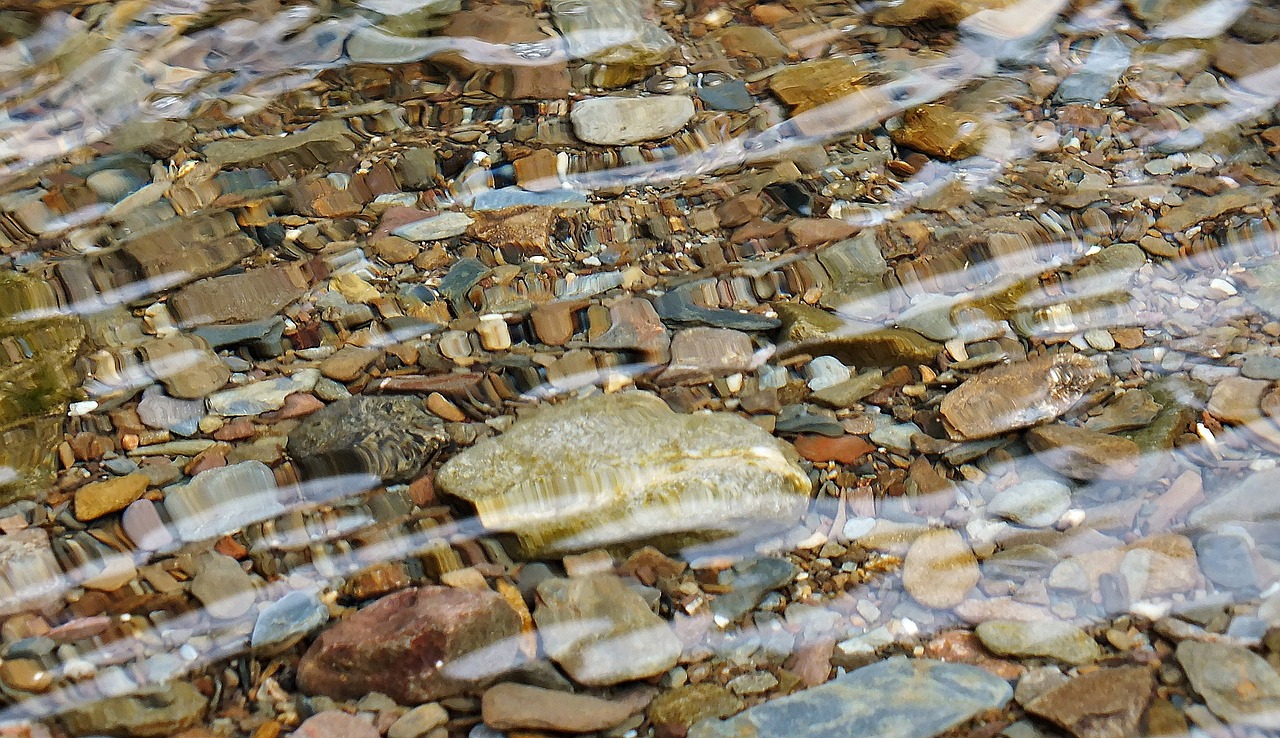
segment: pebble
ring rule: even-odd
[[[204,416],[205,401],[201,400],[182,400],[169,397],[157,385],[146,389],[136,409],[141,420],[150,427],[168,430],[183,436],[191,436],[197,432],[200,419]]]
[[[784,586],[793,580],[801,570],[786,559],[767,557],[735,565],[730,591],[718,595],[712,600],[710,609],[717,625],[724,627],[737,621],[760,603],[767,593]]]
[[[253,382],[242,386],[212,394],[208,398],[209,411],[226,416],[250,416],[280,409],[288,395],[297,392],[310,392],[321,377],[320,369],[300,369],[291,376]]]
[[[1028,480],[1014,485],[996,494],[987,505],[988,513],[1028,527],[1047,527],[1053,525],[1067,510],[1071,505],[1070,488],[1063,484],[1052,480]]]
[[[139,499],[128,506],[122,516],[122,527],[126,535],[142,551],[158,551],[164,549],[173,541],[173,537],[160,515],[155,504],[150,499]]]
[[[583,141],[591,144],[620,146],[665,138],[682,129],[694,115],[694,105],[688,96],[672,95],[639,98],[609,97],[591,98],[575,102],[569,114],[576,136]]]
[[[1200,567],[1206,578],[1222,589],[1232,590],[1257,587],[1259,581],[1253,558],[1253,554],[1248,541],[1242,534],[1217,534],[1211,533],[1199,537],[1194,543]]]
[[[1242,377],[1228,377],[1221,380],[1214,388],[1206,409],[1214,416],[1228,423],[1246,424],[1259,419],[1261,415],[1261,400],[1268,387],[1268,382],[1258,379],[1250,379]]]
[[[822,685],[757,705],[727,720],[704,719],[691,727],[687,738],[729,738],[735,736],[788,736],[792,738],[829,738],[833,736],[876,736],[880,738],[931,738],[983,712],[1003,707],[1012,697],[1012,689],[1007,682],[975,666],[922,659],[895,657],[858,669]]]
[[[212,539],[248,525],[283,513],[284,509],[277,494],[275,478],[271,469],[260,461],[247,461],[202,471],[194,476],[187,485],[169,491],[163,504],[179,538],[187,542],[197,542]],[[143,520],[141,535],[148,535],[150,521]]]
[[[369,721],[337,710],[328,710],[318,713],[304,721],[292,734],[296,738],[380,738],[381,734]]]
[[[803,458],[816,462],[835,461],[844,464],[856,463],[875,450],[875,446],[860,437],[847,435],[834,438],[818,435],[800,435],[795,440],[795,449]]]
[[[145,474],[130,474],[130,475],[88,484],[78,489],[75,496],[75,518],[81,521],[90,521],[111,513],[123,510],[140,497],[151,482]]]
[[[1271,356],[1254,354],[1247,356],[1241,367],[1241,374],[1246,378],[1271,381],[1280,380],[1280,358]]]
[[[656,729],[670,736],[678,735],[688,730],[696,722],[706,719],[725,718],[741,711],[745,706],[745,702],[725,687],[711,683],[680,686],[657,696],[648,707],[647,716]]]
[[[277,651],[286,649],[306,635],[325,624],[329,618],[328,608],[310,591],[293,591],[268,604],[258,615],[251,634],[250,646],[257,651]]]
[[[217,553],[209,553],[201,561],[199,570],[191,583],[191,594],[203,604],[206,612],[214,618],[228,620],[240,618],[248,612],[255,600],[255,589],[253,579],[234,558]]]
[[[425,738],[434,730],[443,726],[448,722],[449,716],[444,707],[437,703],[430,703],[413,708],[396,720],[387,731],[387,738]]]
[[[1063,728],[1078,738],[1118,738],[1134,734],[1155,690],[1155,680],[1150,670],[1140,666],[1123,666],[1099,669],[1082,674],[1049,689],[1024,705],[1027,710]]]
[[[1101,647],[1080,628],[1067,623],[1051,622],[1029,622],[1013,620],[991,620],[977,624],[975,632],[984,647],[996,654],[1003,656],[1048,658],[1074,665],[1081,665],[1095,662],[1103,656]]]
[[[611,729],[626,720],[635,710],[635,706],[622,701],[613,701],[587,695],[578,695],[521,684],[505,683],[489,688],[482,697],[481,712],[485,725],[498,730],[545,730],[572,733],[589,733]]]
[[[460,236],[473,224],[474,220],[466,214],[451,211],[403,225],[396,228],[392,231],[392,235],[410,241],[433,241]]]
[[[552,578],[541,582],[537,588],[539,603],[532,616],[541,634],[544,649],[577,683],[589,686],[605,686],[656,676],[674,667],[682,650],[681,643],[664,620],[655,614],[643,597],[611,573],[566,579]],[[593,624],[590,629],[579,627],[587,621]]]
[[[913,541],[907,551],[903,566],[903,583],[907,593],[916,601],[927,607],[939,609],[951,608],[961,603],[980,579],[980,570],[974,554],[959,532],[949,529],[934,529],[921,534]]]
[[[1060,424],[1054,424],[1030,429],[1026,435],[1027,444],[1036,454],[1037,459],[1047,466],[1068,477],[1085,480],[1104,479],[1124,479],[1132,476],[1137,472],[1141,451],[1137,443],[1126,438],[1101,433],[1085,428]]]
[[[403,704],[418,704],[466,693],[510,667],[516,659],[520,619],[502,597],[492,592],[429,586],[403,589],[380,599],[326,629],[312,644],[299,663],[297,675],[299,687],[308,694],[328,696],[338,700],[354,699],[376,690]]]
[[[1188,640],[1177,644],[1176,658],[1193,686],[1213,713],[1230,724],[1246,725],[1272,730],[1280,729],[1280,676],[1266,660],[1242,647],[1223,643],[1208,643]]]
[[[68,730],[77,735],[120,735],[146,737],[173,736],[198,725],[204,717],[209,702],[196,688],[187,682],[176,681],[163,685],[143,687],[128,695],[111,697],[75,706],[63,713],[61,717]]]
[[[1058,354],[985,370],[964,382],[945,396],[940,406],[941,413],[953,438],[957,440],[968,440],[986,438],[1055,419],[1073,407],[1102,375],[1099,369],[1086,358],[1072,354]]]

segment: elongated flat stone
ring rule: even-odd
[[[1044,355],[1026,362],[989,369],[967,380],[946,396],[939,408],[953,438],[957,440],[986,438],[1017,429],[1025,428],[1057,418],[1076,404],[1095,381],[1104,375],[1088,358],[1073,354]]]
[[[682,129],[694,115],[694,108],[691,98],[680,95],[637,98],[605,97],[586,99],[575,104],[569,114],[577,137],[588,143],[604,145],[624,145],[664,138]]]
[[[280,409],[283,405],[286,397],[296,392],[308,392],[312,390],[321,377],[319,369],[308,368],[300,370],[289,376],[263,380],[213,394],[208,397],[209,408],[212,412],[229,416],[249,416]]]
[[[715,534],[739,530],[751,521],[791,519],[806,503],[811,483],[798,466],[794,450],[742,418],[726,413],[684,415],[673,413],[661,399],[642,391],[597,396],[549,407],[523,419],[503,435],[482,442],[449,460],[436,476],[439,489],[476,504],[482,523],[490,529],[515,532],[528,554],[579,550],[601,545],[681,533]]]
[[[163,503],[178,534],[185,542],[196,542],[215,538],[245,526],[283,513],[284,509],[277,496],[275,478],[270,468],[258,461],[247,461],[209,470],[197,474],[189,484],[169,492]]]
[[[854,671],[818,687],[762,704],[727,720],[702,720],[689,730],[689,738],[919,738],[931,738],[987,710],[1003,707],[1013,696],[1009,683],[976,666],[931,660],[896,657]]]

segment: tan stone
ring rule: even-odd
[[[907,551],[903,568],[903,582],[908,594],[919,603],[928,607],[941,609],[953,607],[961,603],[981,577],[977,560],[969,546],[958,531],[947,529],[929,530],[916,538]]]
[[[77,490],[74,505],[74,513],[77,520],[89,521],[123,509],[139,498],[148,486],[149,478],[144,474],[137,473],[89,484]]]

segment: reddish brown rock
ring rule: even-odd
[[[327,710],[314,715],[303,722],[293,734],[294,738],[379,738],[380,732],[369,722],[337,710]]]
[[[857,227],[840,220],[828,218],[798,218],[787,225],[787,230],[794,246],[802,248],[824,244],[848,238],[858,231]]]
[[[404,590],[385,597],[326,630],[305,654],[298,667],[298,684],[304,692],[329,696],[341,700],[358,698],[377,690],[404,704],[417,704],[467,692],[511,666],[516,658],[520,625],[518,616],[497,593],[431,586]]]
[[[573,733],[586,733],[604,730],[617,726],[636,711],[636,706],[627,702],[612,701],[586,695],[578,695],[519,684],[504,683],[487,690],[482,699],[482,714],[485,725],[498,730],[549,730]]]
[[[1060,726],[1079,738],[1122,738],[1136,734],[1136,728],[1153,694],[1155,685],[1151,671],[1143,667],[1124,667],[1099,669],[1077,677],[1044,693],[1026,705],[1027,710]]]
[[[860,437],[848,435],[836,438],[814,435],[803,435],[796,438],[794,445],[798,453],[807,460],[817,462],[834,461],[844,464],[855,463],[874,450],[874,446]]]
[[[1121,479],[1131,477],[1137,470],[1141,452],[1140,447],[1134,442],[1126,438],[1100,433],[1085,428],[1056,424],[1031,429],[1027,433],[1025,441],[1043,463],[1061,473],[1076,479]]]

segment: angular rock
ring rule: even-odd
[[[1280,729],[1280,676],[1266,660],[1242,647],[1224,643],[1208,643],[1186,640],[1177,646],[1176,657],[1194,688],[1204,698],[1206,706],[1227,723],[1252,726],[1272,730]]]
[[[402,590],[382,598],[325,630],[306,652],[298,666],[298,685],[308,694],[323,694],[338,700],[357,699],[373,691],[382,692],[401,704],[416,704],[465,693],[513,666],[518,650],[519,618],[502,597],[493,592],[431,586]]]
[[[807,504],[810,482],[797,465],[794,451],[746,420],[727,413],[678,415],[654,395],[633,391],[587,398],[545,408],[522,419],[502,436],[481,442],[447,461],[436,477],[438,489],[474,503],[486,529],[516,532],[526,553],[534,555],[579,550],[623,541],[634,542],[678,533],[706,535],[740,530],[754,520],[790,520]]]
[[[1059,86],[1055,94],[1055,101],[1065,103],[1097,104],[1108,98],[1121,77],[1130,65],[1134,44],[1125,37],[1109,34],[1096,40],[1089,51],[1084,63],[1073,71]]]
[[[1025,705],[1027,710],[1048,720],[1063,728],[1078,738],[1123,738],[1134,735],[1143,714],[1154,693],[1155,681],[1151,671],[1145,667],[1128,666],[1100,669],[1078,676],[1063,684],[1047,691]]]
[[[666,383],[700,382],[750,370],[754,359],[754,352],[750,336],[740,331],[716,328],[695,327],[679,330],[672,339],[670,348],[671,356],[670,365],[658,376],[658,381]]]
[[[1042,463],[1064,475],[1077,479],[1122,479],[1130,477],[1136,473],[1142,450],[1136,443],[1126,438],[1099,433],[1085,428],[1060,424],[1051,424],[1030,429],[1026,435],[1026,442]]]
[[[367,472],[389,482],[408,482],[415,478],[438,449],[448,442],[442,421],[427,410],[423,403],[415,398],[356,395],[333,403],[306,418],[289,436],[288,451],[302,466],[305,476],[311,478],[339,473]]]
[[[679,95],[636,98],[612,97],[591,98],[575,103],[569,115],[577,137],[585,142],[599,145],[618,146],[665,138],[682,129],[694,115],[694,108],[691,98]]]
[[[268,319],[299,298],[317,281],[314,264],[294,262],[283,266],[262,267],[241,273],[208,278],[184,287],[172,296],[169,304],[182,326],[188,328],[213,323],[245,323]]]
[[[450,720],[447,711],[437,703],[430,703],[414,708],[398,719],[387,731],[387,738],[424,738],[437,728],[444,726]]]
[[[611,573],[565,579],[554,578],[543,581],[537,588],[539,603],[533,614],[546,652],[578,683],[589,686],[606,686],[662,674],[675,665],[682,648],[681,643],[663,619],[654,614],[642,596]]]
[[[29,528],[0,536],[0,617],[26,611],[38,611],[58,600],[67,585],[62,579],[62,571],[52,550],[47,532],[40,528]]]
[[[726,718],[742,710],[746,703],[723,686],[711,683],[699,684],[681,686],[658,695],[648,707],[647,716],[660,735],[684,735],[693,724],[705,719]]]
[[[908,594],[919,603],[928,607],[941,609],[953,607],[961,603],[980,578],[981,573],[976,559],[970,547],[958,531],[948,529],[934,529],[917,536],[908,549],[903,564],[903,584]]]
[[[903,116],[902,126],[892,132],[893,142],[941,159],[951,161],[970,157],[979,153],[986,136],[985,126],[980,118],[942,105],[931,104],[909,110]]]
[[[176,399],[167,395],[157,386],[147,387],[144,392],[142,401],[137,405],[137,411],[141,420],[150,427],[170,430],[180,435],[189,436],[194,435],[198,430],[198,424],[205,411],[205,403],[203,399],[187,400]]]
[[[1014,620],[993,620],[978,624],[975,633],[985,648],[1001,656],[1049,658],[1075,665],[1091,663],[1102,657],[1102,651],[1098,644],[1081,629],[1071,624],[1058,622],[1029,622]]]
[[[737,621],[758,604],[769,592],[784,586],[795,578],[800,571],[795,565],[785,559],[769,557],[756,559],[734,567],[735,576],[731,584],[732,590],[714,597],[710,609],[718,626],[725,627]]]
[[[497,730],[545,730],[572,733],[588,733],[607,730],[620,724],[634,712],[634,705],[586,695],[578,695],[521,684],[503,683],[488,689],[482,698],[481,711],[484,724]]]
[[[1085,423],[1086,428],[1101,433],[1112,433],[1146,427],[1152,422],[1161,409],[1161,405],[1157,403],[1151,393],[1145,390],[1136,389],[1126,391],[1104,406],[1101,413],[1088,419]]]
[[[178,334],[147,341],[140,346],[140,350],[147,364],[147,371],[161,380],[170,396],[181,399],[199,399],[223,387],[230,377],[230,370],[226,363],[213,351],[205,340],[199,336]]]
[[[1058,354],[1043,356],[1024,362],[988,369],[964,382],[943,399],[940,410],[949,432],[956,441],[986,438],[1051,420],[1067,412],[1081,399],[1092,384],[1103,375],[1096,365],[1085,357],[1074,354]]]
[[[1228,377],[1221,380],[1214,388],[1206,409],[1214,416],[1228,423],[1246,424],[1262,419],[1261,401],[1269,386],[1269,382],[1241,377]]]
[[[845,57],[818,59],[785,66],[768,79],[771,91],[792,109],[794,115],[840,100],[862,87],[862,82],[872,70],[869,65]]]
[[[209,702],[191,683],[174,682],[163,686],[148,687],[128,695],[112,697],[73,708],[63,714],[62,721],[72,734],[86,736],[101,735],[134,736],[138,738],[166,738],[198,725],[203,718]]]
[[[978,667],[932,660],[896,657],[855,670],[824,685],[761,704],[725,721],[706,720],[696,723],[688,733],[689,738],[902,738],[931,738],[988,710],[1002,708],[1012,697],[1012,689],[1007,682]]]
[[[179,537],[186,542],[196,542],[216,538],[246,526],[285,512],[278,495],[274,475],[269,467],[258,461],[247,461],[204,471],[195,475],[187,485],[170,491],[165,498],[164,506]]]
[[[89,484],[76,491],[74,507],[76,520],[89,521],[110,513],[122,510],[141,496],[149,484],[149,478],[143,474],[132,474]]]

